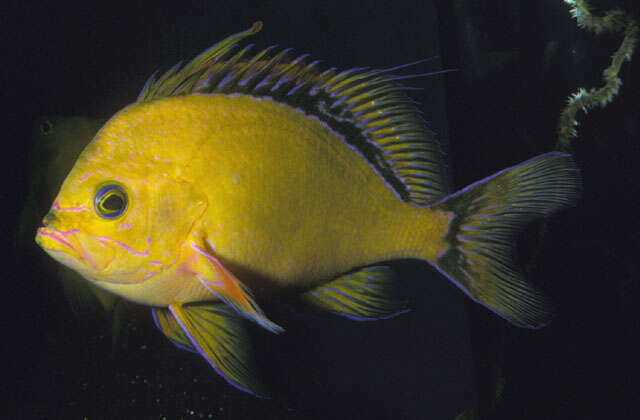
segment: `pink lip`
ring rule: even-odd
[[[42,227],[38,229],[38,233],[43,236],[47,236],[68,247],[72,250],[75,251],[74,247],[67,241],[61,233],[53,229],[46,227]]]

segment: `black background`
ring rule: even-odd
[[[323,66],[386,68],[439,54],[440,59],[418,66],[416,73],[455,68],[457,72],[410,81],[425,90],[413,92],[433,130],[449,143],[449,164],[455,189],[554,148],[558,116],[569,94],[579,87],[600,86],[600,74],[621,39],[619,35],[600,36],[578,29],[561,0],[525,1],[469,1],[253,2],[240,0],[233,2],[42,2],[24,2],[6,7],[0,16],[3,45],[4,153],[2,237],[9,248],[5,253],[3,340],[8,376],[1,382],[9,418],[216,418],[323,419],[360,418],[401,419],[452,419],[466,408],[477,407],[485,418],[632,418],[637,411],[638,381],[632,368],[636,355],[638,280],[637,163],[640,156],[638,58],[622,67],[622,93],[609,105],[583,116],[573,151],[583,177],[583,194],[576,206],[528,227],[519,239],[516,258],[528,268],[527,275],[550,295],[560,308],[552,325],[537,331],[517,329],[475,304],[425,264],[409,261],[397,264],[413,308],[409,315],[374,323],[356,323],[317,313],[289,301],[267,302],[265,308],[288,332],[277,338],[251,327],[258,363],[274,398],[260,401],[228,386],[199,358],[174,348],[154,328],[146,310],[130,309],[119,344],[112,348],[109,323],[100,317],[76,317],[69,307],[57,281],[47,278],[37,250],[17,247],[16,226],[28,188],[27,153],[33,145],[32,128],[45,114],[107,117],[134,100],[150,73],[195,55],[226,36],[262,19],[266,26],[252,41],[260,47],[276,44],[323,60]],[[637,1],[591,1],[602,10],[620,6],[638,16]],[[504,393],[497,404],[492,397],[497,365],[504,380]],[[546,54],[552,41],[555,54]]]

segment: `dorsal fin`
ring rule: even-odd
[[[288,49],[274,54],[271,46],[249,58],[250,45],[234,54],[230,53],[239,41],[260,31],[263,23],[257,22],[250,29],[231,36],[216,44],[182,67],[178,64],[156,80],[154,75],[147,82],[138,98],[138,103],[178,95],[218,93],[236,93],[268,98],[300,109],[309,115],[314,115],[336,132],[344,136],[345,141],[360,152],[403,200],[423,205],[433,202],[447,194],[442,153],[434,136],[426,126],[414,104],[405,93],[406,88],[398,83],[387,71],[355,68],[340,72],[333,68],[320,72],[316,67],[318,61],[308,62],[306,54],[290,60],[287,56]]]

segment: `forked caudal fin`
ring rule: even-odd
[[[445,236],[450,247],[434,262],[436,267],[474,300],[516,325],[522,327],[539,328],[547,324],[552,316],[551,308],[546,298],[532,286],[526,283],[512,261],[512,253],[516,234],[529,222],[535,218],[549,214],[574,203],[578,196],[580,181],[578,170],[568,154],[552,152],[534,158],[493,175],[443,199],[435,207],[455,214]]]

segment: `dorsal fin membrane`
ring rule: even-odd
[[[387,70],[370,70],[366,68],[354,68],[340,72],[332,68],[321,73],[317,68],[317,61],[308,62],[307,54],[291,59],[287,57],[288,49],[273,54],[274,47],[267,48],[252,56],[248,55],[251,45],[232,53],[239,41],[260,31],[263,23],[257,22],[250,29],[231,36],[216,44],[182,67],[176,65],[156,81],[155,75],[149,79],[138,98],[138,102],[146,102],[167,97],[192,94],[237,93],[268,98],[300,109],[309,115],[313,115],[344,137],[345,141],[360,152],[403,200],[422,205],[432,203],[447,194],[443,159],[437,141],[428,129],[411,100],[405,94],[406,88],[394,80]]]

